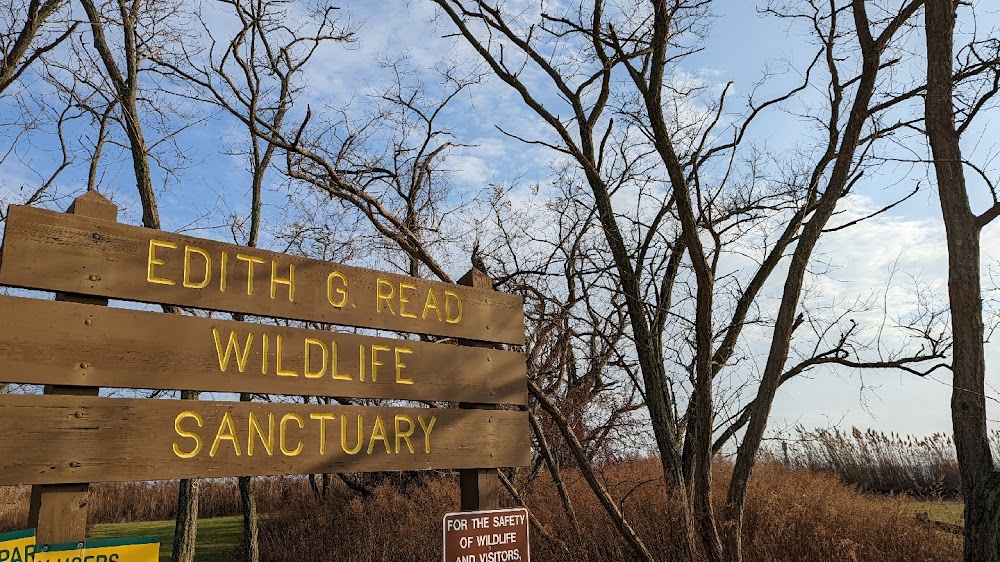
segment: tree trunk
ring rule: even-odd
[[[241,509],[243,517],[243,550],[246,562],[259,562],[258,527],[258,521],[256,505],[253,493],[251,477],[238,477],[238,485],[241,502]],[[251,393],[241,393],[240,398],[241,402],[249,402],[253,399]]]
[[[243,518],[243,549],[246,562],[259,562],[258,532],[258,521],[256,503],[253,494],[251,477],[239,477],[238,480]]]
[[[198,503],[200,484],[200,479],[184,479],[179,482],[178,503],[173,546],[171,562],[194,562],[198,514]],[[180,399],[198,399],[198,392],[187,391],[182,391]]]
[[[193,562],[195,553],[195,547],[197,531],[198,507],[198,500],[200,484],[200,479],[182,479],[179,484],[178,505],[171,562]]]
[[[980,265],[980,221],[970,208],[953,108],[953,35],[956,5],[950,0],[927,0],[925,8],[926,41],[928,53],[928,87],[925,102],[926,127],[932,151],[940,201],[946,232],[949,262],[948,280],[953,338],[953,391],[951,403],[953,428],[965,503],[964,558],[966,562],[1000,562],[1000,476],[994,467],[986,423],[984,333]]]

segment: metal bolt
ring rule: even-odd
[[[81,463],[77,461],[72,461],[69,463],[71,467],[76,468],[80,467],[81,465]]]
[[[80,368],[85,369],[89,368],[89,364],[85,362],[81,362],[80,364]]]
[[[82,418],[84,415],[82,411],[78,411],[73,415],[77,418]]]
[[[101,276],[99,275],[93,274],[88,277],[88,279],[91,281],[99,281],[101,280]]]
[[[85,325],[92,325],[93,323],[92,319],[88,319],[90,318],[86,319],[85,320]]]
[[[95,232],[95,233],[92,234],[92,238],[96,241],[100,241],[103,239],[102,238],[101,234]]]

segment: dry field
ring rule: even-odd
[[[769,562],[815,560],[900,562],[956,560],[959,555],[961,538],[918,519],[917,513],[929,512],[931,520],[954,521],[957,503],[863,494],[833,475],[800,469],[790,470],[777,463],[763,463],[756,472],[750,491],[745,531],[747,560]],[[270,514],[262,524],[262,559],[275,562],[287,560],[290,551],[303,560],[425,561],[440,559],[441,516],[458,508],[458,482],[454,474],[431,473],[420,476],[384,475],[365,482],[372,494],[364,497],[334,478],[324,498],[316,496],[305,478],[257,479],[260,510]],[[618,536],[584,481],[571,470],[565,471],[576,517],[576,526],[567,518],[551,481],[544,473],[523,489],[524,498],[535,519],[532,529],[532,556],[536,561],[598,561],[635,559],[625,542]],[[603,475],[632,523],[660,560],[678,560],[679,511],[667,499],[654,461],[631,461],[603,467]],[[175,512],[176,484],[168,483],[95,484],[91,523],[169,520]],[[239,514],[238,496],[234,480],[206,481],[200,509],[204,518]],[[0,531],[25,527],[28,488],[0,488]],[[716,476],[721,483],[728,468],[720,463]],[[504,505],[512,505],[511,499],[504,494]],[[720,503],[725,490],[718,490]]]

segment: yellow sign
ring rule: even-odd
[[[35,548],[35,530],[32,529],[3,534],[0,534],[0,562],[26,562],[34,560],[33,556]]]
[[[42,545],[37,546],[32,558],[26,558],[25,562],[158,562],[159,554],[159,538],[154,536],[120,539],[89,540],[85,542],[77,542]]]

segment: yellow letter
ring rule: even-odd
[[[288,413],[283,416],[279,425],[279,446],[282,453],[286,456],[296,456],[301,453],[304,446],[301,440],[299,441],[297,447],[293,450],[288,450],[286,447],[286,442],[285,440],[287,431],[286,426],[287,422],[291,419],[294,419],[297,423],[300,429],[304,428],[304,421],[298,414],[292,413]]]
[[[294,371],[284,370],[282,368],[283,340],[281,335],[277,335],[276,338],[277,342],[276,347],[276,369],[275,371],[278,376],[284,376],[297,377],[298,373]]]
[[[363,445],[363,415],[358,413],[357,424],[357,445],[353,448],[349,448],[347,444],[347,415],[342,413],[341,420],[341,436],[342,448],[344,452],[350,455],[357,454],[361,449]]]
[[[221,252],[220,273],[220,292],[225,292],[227,284],[227,266],[228,256],[227,252],[223,251]]]
[[[184,257],[183,286],[189,288],[194,288],[198,289],[206,287],[209,283],[211,279],[211,258],[207,251],[201,248],[194,246],[185,246],[184,253]],[[193,282],[190,280],[191,268],[191,258],[192,254],[197,254],[202,256],[205,261],[203,281]]]
[[[310,420],[311,419],[320,421],[320,446],[319,451],[321,455],[325,455],[326,449],[326,420],[336,420],[336,414],[330,413],[309,413]]]
[[[412,318],[416,318],[417,314],[405,311],[405,304],[411,302],[410,299],[405,292],[406,289],[415,290],[416,286],[406,283],[399,283],[399,315],[403,317]]]
[[[436,294],[433,288],[429,288],[421,317],[426,320],[427,316],[428,309],[434,309],[439,322],[442,320],[441,310],[438,305]]]
[[[380,351],[389,351],[391,348],[387,346],[375,344],[370,345],[371,353],[371,378],[372,382],[377,382],[377,367],[383,365],[383,362],[377,359],[377,353]]]
[[[445,304],[446,322],[453,324],[461,323],[462,319],[462,301],[460,296],[456,293],[446,289],[445,294]],[[452,313],[452,296],[456,305],[456,310],[454,316]]]
[[[253,339],[253,332],[249,333],[244,347],[241,353],[239,346],[239,342],[235,330],[230,333],[229,340],[224,353],[223,351],[218,329],[213,328],[213,333],[219,361],[220,370],[224,373],[227,369],[230,362],[231,352],[235,350],[238,369],[240,373],[244,372],[248,355]]]
[[[343,307],[347,304],[348,298],[348,292],[347,288],[348,284],[346,277],[341,273],[337,271],[334,271],[329,274],[327,281],[327,294],[328,300],[332,306],[339,308]],[[334,277],[340,280],[344,288],[338,288],[334,290],[333,285]],[[339,300],[335,301],[333,297],[334,292],[340,296]]]
[[[288,285],[289,301],[294,301],[295,287],[294,264],[289,264],[289,273],[287,278],[283,278],[277,277],[277,266],[276,262],[272,260],[270,291],[270,298],[273,300],[276,296],[276,286],[279,284]]]
[[[385,447],[386,453],[391,453],[391,451],[385,431],[384,425],[381,416],[377,415],[367,450],[367,454],[372,454],[375,440],[381,440]]]
[[[238,440],[235,433],[235,426],[230,412],[226,411],[218,429],[216,437],[210,450],[210,457],[216,456],[217,449],[221,441],[232,441],[236,455],[240,456],[241,452]]]
[[[254,263],[264,264],[266,260],[257,257],[240,254],[237,254],[237,260],[246,261],[248,265],[247,284],[247,295],[253,295],[254,279]]]
[[[418,421],[423,429],[425,436],[425,453],[431,453],[431,447],[430,436],[436,422],[436,416],[431,416],[429,425],[425,425],[422,416],[418,416]]]
[[[377,278],[377,284],[376,288],[377,298],[377,312],[382,312],[382,301],[384,300],[387,307],[390,313],[395,314],[391,300],[394,294],[394,289],[392,283],[382,278]],[[388,293],[383,293],[383,288],[388,288]]]
[[[176,249],[177,245],[174,243],[152,239],[149,243],[147,274],[147,281],[151,283],[169,285],[175,285],[175,281],[169,279],[156,277],[154,273],[154,265],[163,265],[166,263],[161,259],[156,258],[155,251],[157,247]]]
[[[337,355],[337,342],[335,340],[330,342],[330,348],[333,355],[332,361],[330,361],[330,374],[333,375],[333,378],[339,381],[347,381],[354,380],[354,376],[349,373],[341,373],[337,367],[340,360]]]
[[[324,343],[320,340],[306,337],[305,340],[304,363],[304,376],[307,378],[321,378],[326,373],[328,362],[328,351]],[[322,359],[320,371],[314,372],[310,371],[310,346],[320,346],[322,353]]]
[[[403,378],[401,374],[402,371],[407,365],[401,361],[400,354],[412,354],[413,352],[412,348],[402,347],[396,347],[395,350],[396,383],[401,384],[415,384],[412,379]]]
[[[251,412],[249,417],[248,440],[248,456],[252,456],[254,451],[254,442],[253,435],[255,431],[265,448],[268,455],[273,455],[273,443],[274,413],[268,413],[268,431],[266,439],[264,438],[263,429],[258,420],[255,413]]]
[[[267,374],[268,368],[268,362],[269,340],[267,333],[262,333],[262,374]]]
[[[359,380],[363,382],[365,379],[365,351],[364,344],[359,344]]]
[[[195,445],[191,451],[187,452],[181,451],[179,446],[176,442],[172,444],[173,451],[176,456],[180,458],[191,458],[197,456],[202,447],[202,442],[200,436],[197,432],[184,430],[180,425],[182,419],[187,418],[194,418],[199,428],[203,426],[203,419],[199,413],[192,411],[183,411],[176,416],[174,425],[176,433],[181,437],[185,437],[194,439]]]
[[[395,415],[395,452],[398,454],[400,450],[400,437],[404,439],[411,454],[415,452],[409,437],[413,434],[415,427],[410,417],[406,415]],[[404,432],[400,430],[400,421],[406,421],[408,425],[408,430]]]

